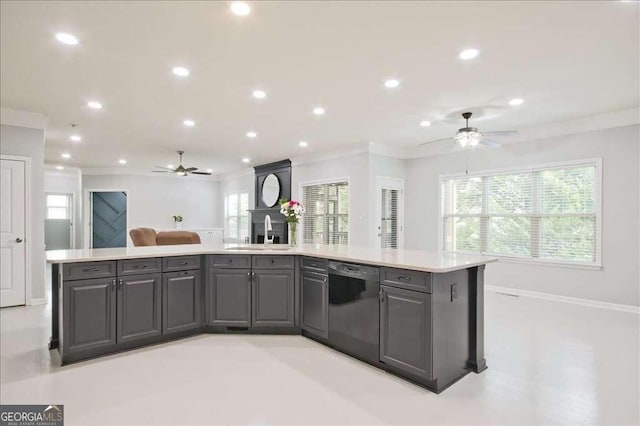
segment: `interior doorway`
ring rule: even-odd
[[[102,248],[127,247],[127,191],[91,191],[89,195],[90,205],[90,234],[91,238],[90,243],[90,248]]]
[[[404,182],[402,179],[383,177],[378,177],[377,182],[377,233],[378,243],[380,248],[391,248],[395,249],[402,248],[404,243]]]
[[[47,193],[45,204],[46,208],[45,217],[45,250],[53,250],[72,249],[75,247],[74,216],[74,203],[73,194],[69,193]]]

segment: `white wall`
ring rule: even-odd
[[[45,295],[45,289],[44,272],[45,268],[44,245],[44,140],[45,134],[44,130],[3,124],[0,127],[0,154],[31,157],[31,235],[25,237],[30,238],[32,255],[31,260],[31,299],[43,299]],[[32,302],[27,300],[28,304]]]
[[[495,150],[479,150],[473,153],[469,162],[469,170],[481,170],[593,158],[603,158],[602,270],[594,270],[504,262],[488,265],[486,273],[486,284],[636,306],[640,305],[639,235],[640,209],[638,196],[640,189],[639,163],[640,126],[635,125],[507,145]],[[431,250],[438,249],[439,175],[465,171],[465,157],[463,153],[445,155],[409,160],[407,171],[405,225],[407,229],[405,248]]]
[[[128,229],[139,227],[164,228],[174,228],[173,215],[182,215],[184,219],[183,228],[213,228],[221,225],[219,205],[220,201],[218,182],[193,176],[186,177],[174,176],[120,175],[90,175],[84,174],[82,178],[82,189],[85,217],[88,217],[88,191],[126,190],[128,195]],[[84,227],[86,232],[85,245],[88,243],[89,223],[85,220]]]
[[[75,237],[74,241],[76,249],[83,246],[83,235],[82,182],[82,177],[80,169],[66,169],[62,171],[56,170],[53,166],[45,167],[44,178],[44,190],[45,194],[50,193],[61,193],[72,194],[73,198],[74,212],[73,222]]]

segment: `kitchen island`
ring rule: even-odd
[[[158,343],[200,333],[242,333],[301,334],[439,393],[471,371],[478,373],[486,368],[484,353],[484,267],[497,259],[487,257],[412,250],[385,250],[351,246],[304,245],[297,247],[273,245],[181,245],[103,249],[47,251],[52,279],[52,331],[50,349],[58,349],[63,364]]]

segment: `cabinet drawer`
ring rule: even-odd
[[[162,270],[165,272],[188,270],[200,269],[201,265],[201,256],[196,255],[194,256],[187,256],[167,257],[162,259]]]
[[[118,275],[129,275],[145,273],[154,273],[161,272],[161,258],[144,258],[140,259],[117,260],[117,269]]]
[[[209,264],[209,267],[218,268],[251,268],[251,255],[211,255],[208,260]]]
[[[67,281],[83,279],[115,277],[116,275],[116,261],[102,261],[98,262],[88,262],[64,264],[63,267],[63,280]]]
[[[432,293],[432,277],[430,273],[390,268],[381,268],[381,284],[423,292]]]
[[[294,256],[286,255],[273,256],[269,255],[253,255],[252,258],[252,264],[253,268],[258,269],[292,269],[294,266]]]
[[[323,259],[307,257],[302,257],[301,260],[300,267],[305,270],[316,272],[327,273],[328,267],[328,259]]]

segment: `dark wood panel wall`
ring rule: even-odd
[[[254,209],[250,210],[251,216],[251,243],[260,243],[264,242],[264,220],[267,213],[270,217],[272,222],[273,231],[269,234],[274,236],[274,243],[284,244],[288,243],[288,225],[285,221],[284,216],[280,214],[279,204],[273,207],[269,207],[265,205],[262,199],[262,185],[267,176],[274,174],[278,178],[280,186],[280,193],[278,199],[291,199],[291,161],[289,159],[254,167],[255,173],[255,205]]]

